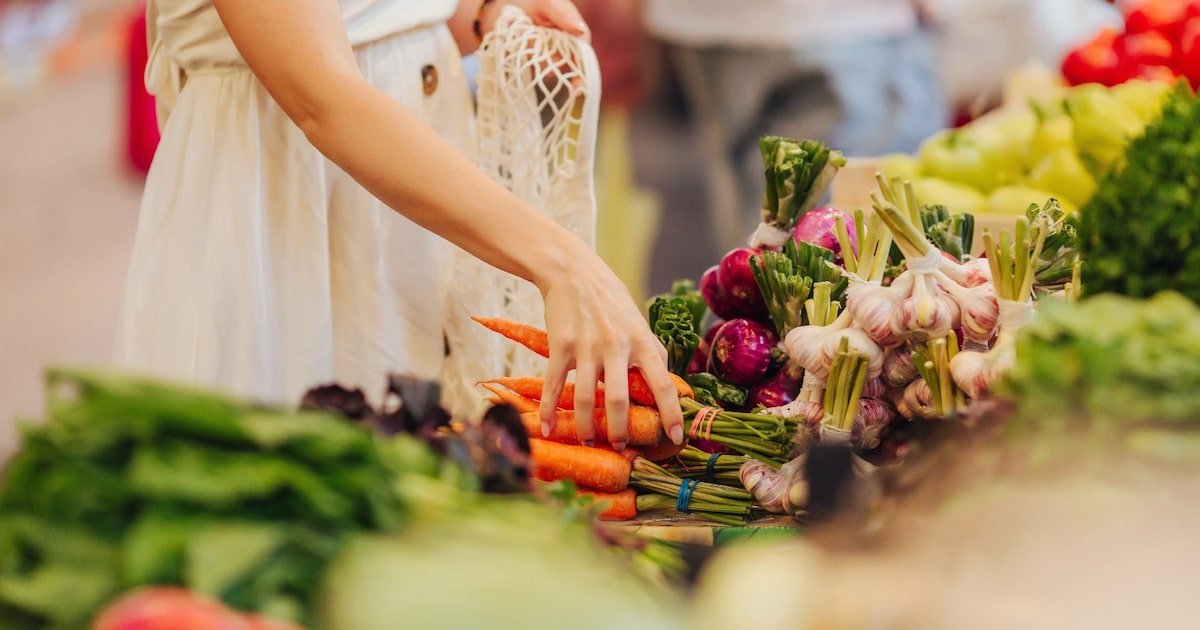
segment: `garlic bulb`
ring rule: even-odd
[[[806,493],[796,491],[795,484],[803,481],[803,470],[804,460],[802,455],[791,460],[776,470],[766,463],[752,459],[743,464],[739,470],[739,479],[746,490],[752,494],[757,502],[767,511],[779,514],[792,513],[801,508]]]
[[[824,378],[828,371],[828,361],[824,360],[822,356],[823,345],[830,335],[848,327],[852,321],[848,311],[844,311],[831,323],[825,326],[805,325],[793,329],[788,333],[783,342],[784,350],[794,363],[819,377]]]
[[[990,265],[987,259],[977,258],[963,263],[959,263],[946,259],[939,264],[939,270],[959,285],[966,288],[990,284],[992,279]]]
[[[939,274],[939,278],[945,291],[956,301],[960,309],[960,324],[965,338],[983,343],[988,341],[995,335],[1000,319],[1000,308],[994,285],[988,283],[968,288],[959,285],[946,276]]]
[[[855,447],[861,450],[872,450],[878,446],[884,433],[892,424],[896,414],[892,408],[887,403],[877,399],[864,397],[859,400],[852,430],[852,442]]]
[[[946,301],[937,299],[934,292],[941,292],[934,285],[932,278],[925,276],[914,278],[912,294],[899,302],[899,308],[893,312],[893,325],[909,340],[918,342],[945,336],[952,328],[953,312]]]
[[[907,419],[933,419],[939,417],[933,403],[933,395],[927,383],[922,379],[918,379],[909,384],[905,389],[897,406],[898,412]]]
[[[765,463],[758,460],[751,459],[743,464],[739,470],[739,479],[746,490],[752,494],[761,507],[769,512],[779,514],[785,513],[784,501],[788,488],[788,482],[781,473]]]
[[[823,341],[821,363],[824,369],[812,371],[819,377],[823,378],[828,375],[828,368],[837,352],[842,339],[848,339],[850,350],[863,353],[867,357],[868,373],[868,378],[874,378],[879,376],[882,370],[883,360],[883,350],[863,331],[856,328],[846,328],[832,333]]]
[[[868,379],[865,383],[861,395],[864,398],[883,398],[887,388],[882,379],[877,377]]]
[[[917,378],[919,372],[913,362],[912,349],[906,345],[888,349],[884,355],[881,375],[882,381],[891,387],[903,387]]]
[[[988,353],[969,351],[961,351],[951,359],[949,366],[951,375],[955,383],[969,398],[976,399],[982,397],[990,391],[991,375],[991,367]]]
[[[893,325],[892,313],[896,310],[899,300],[903,298],[902,287],[886,287],[875,284],[859,284],[850,288],[847,293],[847,310],[859,326],[881,347],[891,347],[901,344],[903,339],[899,331]]]

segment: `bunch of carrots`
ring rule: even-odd
[[[685,446],[674,444],[664,433],[652,390],[639,371],[631,368],[629,375],[628,447],[619,453],[602,441],[594,446],[582,445],[575,431],[573,383],[566,384],[557,402],[556,421],[550,435],[542,436],[539,409],[545,379],[538,377],[513,377],[492,379],[479,384],[493,395],[493,402],[509,404],[519,411],[530,439],[535,478],[545,481],[569,479],[579,487],[581,493],[592,495],[598,504],[608,505],[600,517],[613,520],[630,520],[640,511],[672,507],[720,522],[743,523],[750,514],[752,496],[744,490],[680,477],[655,464],[678,455]],[[477,322],[543,356],[549,356],[549,343],[545,332],[534,327],[501,319],[476,317]],[[694,401],[690,385],[675,376],[674,382],[685,411],[685,427],[690,430],[697,410],[704,408]],[[597,407],[593,411],[596,436],[607,436],[609,420],[603,402],[603,387],[597,387]],[[631,485],[652,494],[637,495]],[[711,429],[717,420],[710,420],[705,424]],[[737,427],[735,433],[744,432],[744,427]]]

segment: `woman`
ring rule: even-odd
[[[549,432],[567,371],[576,370],[576,429],[582,440],[593,440],[592,414],[598,377],[640,367],[654,388],[667,432],[676,443],[682,441],[682,416],[665,368],[665,351],[649,331],[623,285],[584,243],[488,179],[462,152],[468,145],[472,107],[459,61],[494,24],[503,5],[516,3],[538,22],[586,37],[586,26],[567,0],[376,0],[150,0],[152,53],[146,79],[164,109],[162,140],[147,180],[117,348],[121,364],[274,402],[294,402],[306,387],[331,378],[350,385],[373,387],[389,370],[436,376],[444,351],[439,293],[441,236],[490,264],[537,284],[544,300],[552,354],[543,398],[542,429]],[[603,396],[608,418],[626,418],[629,395],[624,377],[608,381]],[[612,422],[607,439],[619,448],[627,441],[625,422]]]

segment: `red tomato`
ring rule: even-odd
[[[134,591],[125,595],[104,610],[94,624],[92,630],[246,630],[247,622],[217,601],[199,596],[185,589],[170,587],[152,587]]]
[[[1104,29],[1089,42],[1070,52],[1063,61],[1062,72],[1069,85],[1077,85],[1087,83],[1098,83],[1106,85],[1115,85],[1129,72],[1122,68],[1125,63],[1114,47],[1119,34],[1113,29]]]
[[[1173,40],[1178,36],[1190,3],[1183,0],[1146,0],[1142,2],[1130,5],[1125,11],[1126,32],[1135,34],[1150,32],[1155,32],[1167,35]]]
[[[1118,55],[1133,65],[1167,65],[1173,62],[1175,51],[1171,41],[1162,33],[1151,31],[1133,34],[1129,32],[1117,39],[1116,48]]]

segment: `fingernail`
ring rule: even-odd
[[[612,444],[614,450],[619,452],[624,450],[626,447],[626,443],[623,441],[617,441]]]
[[[582,445],[586,446],[587,447],[593,447],[594,445],[594,440],[588,439],[586,439],[581,441]]]
[[[670,433],[671,438],[674,444],[679,445],[683,443],[683,430],[681,426],[676,425],[671,428]]]
[[[550,423],[546,421],[542,421],[540,425],[541,429],[541,433],[543,437],[549,437],[551,432],[551,428]]]

